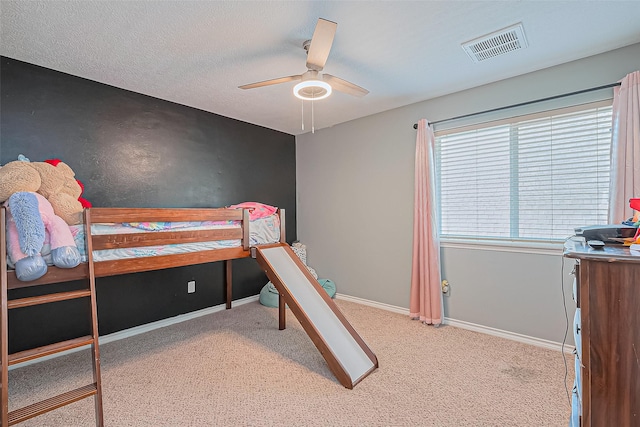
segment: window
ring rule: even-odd
[[[608,103],[591,104],[459,129],[436,133],[436,174],[442,237],[500,238],[514,240],[563,240],[574,233],[574,227],[607,223],[612,109]]]

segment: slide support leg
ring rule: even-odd
[[[279,294],[279,330],[284,330],[286,327],[286,306],[285,299],[282,294]]]

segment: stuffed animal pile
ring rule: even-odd
[[[14,265],[17,278],[24,281],[36,280],[46,273],[48,266],[40,254],[48,231],[53,265],[62,268],[72,268],[80,264],[81,256],[75,244],[69,225],[81,224],[83,208],[92,206],[81,195],[84,188],[80,182],[75,179],[75,174],[71,168],[63,162],[53,159],[42,162],[31,162],[22,156],[17,160],[0,167],[0,203],[4,202],[7,209],[7,250],[10,263]]]

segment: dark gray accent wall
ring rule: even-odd
[[[6,164],[23,154],[35,162],[57,157],[72,167],[85,186],[84,197],[96,206],[117,207],[220,207],[246,201],[257,201],[287,209],[287,237],[290,242],[296,239],[296,209],[295,140],[294,136],[174,103],[121,89],[8,58],[0,56],[0,164]],[[101,335],[219,304],[224,301],[223,262],[97,279],[99,327]],[[87,331],[86,304],[78,300],[14,310],[10,313],[10,352],[74,337]],[[233,261],[234,299],[257,295],[267,280],[253,259]],[[188,280],[196,280],[196,294],[187,294]],[[12,297],[41,291],[29,288],[13,292]],[[79,284],[60,285],[63,290]]]

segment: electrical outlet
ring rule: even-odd
[[[443,279],[441,285],[443,294],[447,295],[449,294],[449,290],[450,286],[448,281]]]
[[[189,281],[187,285],[188,285],[187,290],[188,293],[193,293],[197,290],[195,288],[196,282],[194,281]]]

